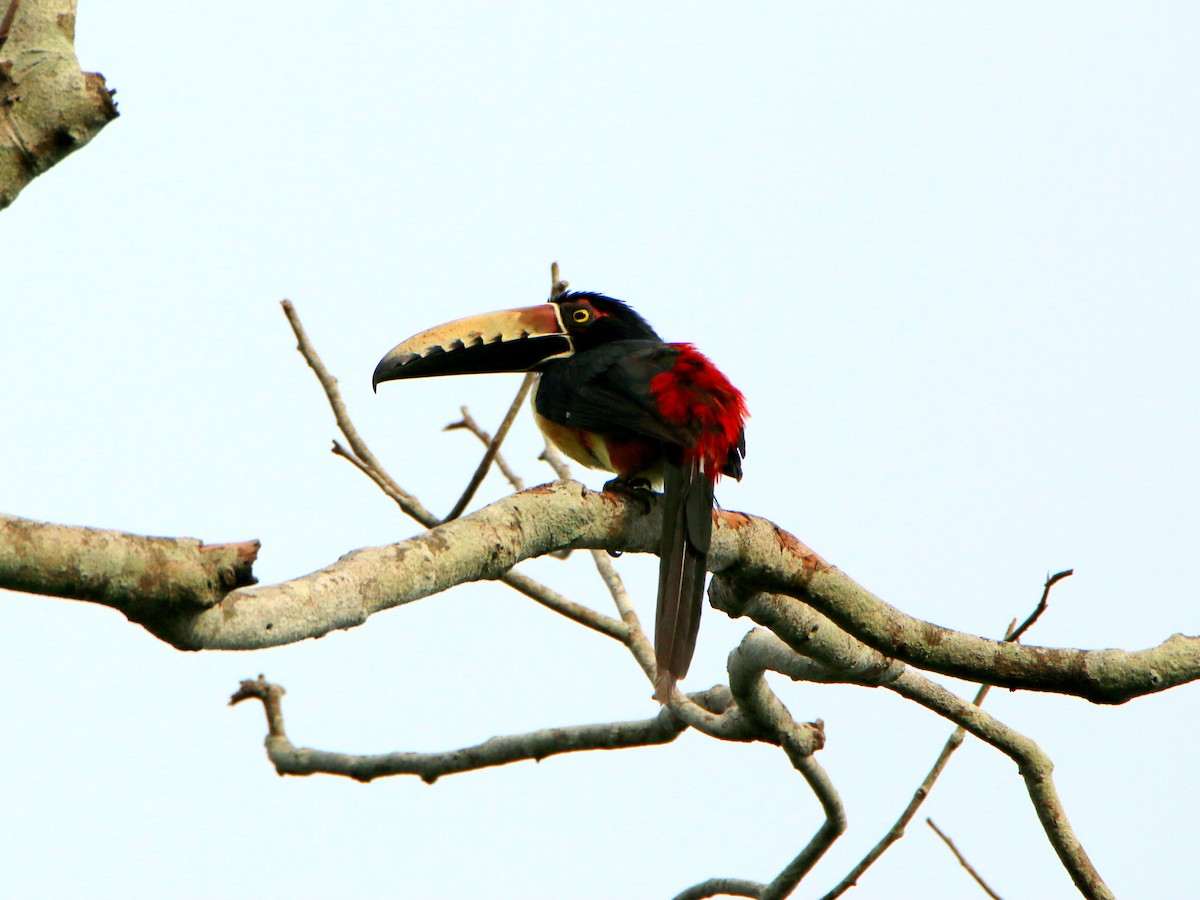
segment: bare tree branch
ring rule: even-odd
[[[778,742],[794,766],[804,777],[820,802],[825,814],[824,822],[805,847],[773,881],[763,887],[757,896],[762,900],[775,900],[789,896],[846,828],[846,817],[841,801],[827,774],[812,755],[825,744],[824,722],[796,723],[788,710],[766,683],[764,673],[777,667],[787,669],[799,656],[785,649],[777,639],[762,640],[749,635],[729,657],[730,688],[740,708]]]
[[[1045,833],[1083,896],[1106,900],[1112,896],[1076,837],[1063,808],[1052,779],[1053,764],[1036,743],[995,719],[989,713],[959,698],[911,668],[881,668],[879,653],[862,645],[856,654],[844,635],[819,612],[796,603],[780,612],[775,601],[779,599],[771,596],[733,597],[729,584],[717,578],[709,594],[715,606],[725,609],[737,607],[761,622],[759,617],[777,620],[776,634],[798,653],[808,656],[821,665],[816,673],[867,686],[881,686],[944,716],[1012,758],[1017,765]],[[786,665],[777,670],[793,678]]]
[[[490,446],[493,441],[493,436],[479,425],[470,413],[467,405],[460,408],[462,417],[459,421],[451,423],[444,427],[442,431],[448,431],[461,429],[466,430],[473,434],[486,446]],[[521,491],[527,489],[524,481],[509,465],[498,449],[493,460],[515,491]]]
[[[934,785],[947,765],[952,755],[963,743],[966,732],[962,726],[958,726],[947,740],[934,764],[906,807],[892,827],[843,879],[835,888],[823,896],[820,900],[834,900],[856,884],[863,873],[897,841],[904,836],[907,827],[931,792]],[[1019,628],[1013,620],[1006,632],[1004,641],[1015,642],[1033,625],[1047,608],[1050,591],[1055,584],[1072,574],[1074,570],[1065,570],[1047,578],[1039,603]],[[982,685],[971,702],[976,706],[981,706],[991,689],[991,685]]]
[[[29,182],[87,143],[119,114],[102,75],[82,72],[74,50],[76,0],[7,0],[0,23],[0,211],[10,205]]]
[[[670,743],[687,728],[664,708],[656,716],[644,720],[551,728],[522,734],[494,737],[480,744],[445,752],[421,753],[407,752],[365,755],[336,753],[294,746],[285,732],[281,705],[284,690],[259,676],[258,680],[244,680],[229,702],[232,706],[248,698],[262,701],[267,716],[269,731],[265,742],[270,760],[280,775],[309,775],[319,773],[349,777],[362,782],[388,776],[415,775],[430,785],[441,777],[528,760],[538,761],[565,753],[650,746]],[[729,703],[728,691],[717,690],[694,695],[694,701],[717,712]]]
[[[1039,603],[1022,624],[1018,627],[1010,628],[1004,639],[1007,642],[1017,642],[1038,620],[1048,607],[1048,600],[1051,589],[1060,581],[1075,574],[1073,569],[1068,569],[1047,577]]]
[[[742,879],[712,878],[686,889],[674,899],[715,896],[721,893],[752,897],[762,900],[779,900],[790,895],[832,844],[845,831],[846,819],[840,799],[828,776],[812,755],[824,745],[824,722],[797,723],[780,700],[770,689],[763,675],[766,670],[780,671],[793,677],[815,665],[801,657],[764,629],[754,629],[729,656],[730,688],[737,705],[728,715],[739,709],[759,733],[760,739],[779,745],[816,794],[825,814],[824,822],[800,853],[768,884]]]
[[[0,587],[32,593],[89,601],[115,608],[152,631],[157,624],[217,606],[232,589],[257,583],[251,569],[260,547],[259,541],[209,545],[195,539],[146,537],[115,530],[57,525],[0,514]]]
[[[281,306],[298,341],[297,348],[313,371],[326,395],[339,429],[348,441],[353,458],[335,442],[335,452],[352,461],[356,458],[362,465],[358,466],[382,487],[386,486],[387,492],[401,507],[405,513],[427,527],[438,525],[441,520],[422,505],[414,496],[410,494],[391,478],[359,435],[351,420],[340,394],[337,379],[329,373],[312,344],[291,301],[283,300]]]
[[[759,898],[764,887],[761,883],[743,879],[723,878],[713,878],[692,886],[677,894],[672,900],[700,900],[720,896],[730,896],[754,898]]]
[[[791,894],[802,878],[807,875],[831,845],[846,830],[846,817],[840,800],[826,772],[812,755],[800,756],[786,743],[784,748],[794,765],[802,774],[820,801],[826,817],[818,831],[797,857],[762,891],[761,900],[781,900]]]
[[[608,589],[616,605],[622,621],[629,629],[630,638],[628,642],[629,648],[651,684],[656,684],[656,660],[653,647],[643,627],[620,577],[605,551],[591,549],[590,553],[598,573]]]
[[[530,373],[525,376],[519,389],[494,437],[489,444],[480,463],[459,500],[445,518],[444,521],[452,521],[460,516],[472,498],[489,470],[502,442],[506,437],[514,421],[537,378],[536,374]]]
[[[595,492],[575,483],[556,483],[510,496],[468,516],[396,544],[356,550],[315,573],[268,587],[238,588],[210,609],[176,617],[154,632],[176,646],[192,649],[252,649],[283,644],[362,624],[369,616],[468,582],[503,577],[516,563],[563,547],[658,552],[658,502],[644,515],[641,503],[610,493]],[[844,638],[848,666],[860,665],[865,657],[852,654],[855,639],[877,648],[868,665],[883,679],[897,663],[875,645],[894,647],[897,658],[943,673],[1006,687],[1081,696],[1097,702],[1116,703],[1200,679],[1200,638],[1175,635],[1156,647],[1139,651],[1024,647],[953,631],[907,616],[873,596],[773,523],[740,513],[718,512],[709,557],[721,608],[735,615],[748,615],[800,652],[810,638],[805,610],[836,613],[823,626]],[[59,594],[59,586],[34,575],[19,589]],[[746,588],[765,583],[789,597]]]
[[[841,630],[879,652],[878,660],[894,659],[952,677],[1014,689],[1041,691],[1079,696],[1097,703],[1122,703],[1139,696],[1164,690],[1200,679],[1200,638],[1176,634],[1154,648],[1138,651],[1038,647],[1013,644],[959,632],[912,617],[883,602],[771,522],[723,510],[720,514],[709,568],[723,579],[725,572],[739,585],[736,591],[724,594],[731,615],[747,615],[778,634],[798,652],[807,638],[793,617],[801,605],[784,601],[779,595],[787,595],[820,612]],[[745,606],[738,596],[756,601]]]
[[[1000,896],[993,891],[960,851],[952,840],[938,828],[930,817],[925,820],[929,826],[944,842],[956,857],[960,864],[971,876],[986,894],[994,900],[1003,900]]]
[[[567,292],[569,288],[569,282],[561,279],[560,272],[560,268],[558,262],[551,263],[551,299],[559,297]]]
[[[1016,762],[1042,826],[1062,863],[1083,895],[1094,900],[1109,900],[1113,897],[1074,833],[1052,779],[1053,763],[1037,744],[995,719],[986,712],[955,696],[944,688],[910,669],[886,687],[956,722],[970,732],[1003,752]]]

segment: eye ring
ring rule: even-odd
[[[572,320],[578,324],[584,324],[590,319],[590,313],[587,309],[579,308],[572,313]]]

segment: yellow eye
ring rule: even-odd
[[[575,310],[572,314],[572,318],[574,322],[581,324],[585,323],[589,320],[590,314],[588,310],[583,308]]]

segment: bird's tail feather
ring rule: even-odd
[[[664,501],[655,643],[657,672],[655,698],[666,704],[676,681],[686,675],[695,648],[702,606],[703,591],[712,529],[713,485],[696,461],[685,460],[680,463],[668,460],[664,472]]]

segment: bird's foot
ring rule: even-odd
[[[609,492],[625,495],[641,503],[643,515],[649,513],[655,493],[651,488],[649,480],[642,477],[626,478],[619,476],[605,483],[603,490]]]

